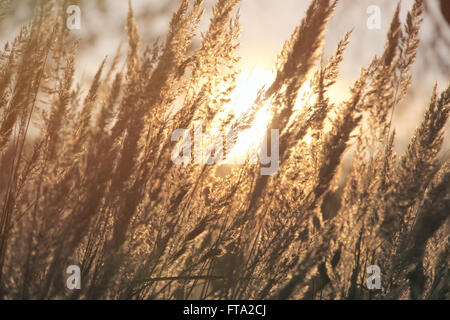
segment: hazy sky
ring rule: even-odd
[[[342,77],[330,92],[337,102],[349,95],[349,88],[359,75],[361,67],[367,66],[374,55],[380,55],[384,48],[388,28],[398,2],[390,0],[340,0],[336,11],[328,26],[325,45],[325,55],[328,56],[333,53],[338,42],[349,30],[354,29],[349,46],[340,69]],[[240,54],[242,58],[243,69],[262,68],[270,71],[284,43],[304,16],[311,0],[243,0],[240,7],[240,19],[242,30]],[[397,108],[394,120],[398,131],[398,145],[403,147],[418,124],[429,99],[434,82],[438,80],[438,86],[441,91],[448,85],[448,77],[449,71],[443,72],[437,64],[423,67],[424,55],[427,51],[426,43],[430,42],[433,35],[429,16],[425,16],[420,35],[422,41],[416,64],[414,68],[413,88],[404,103]],[[95,68],[104,56],[113,53],[121,38],[125,40],[125,33],[118,33],[116,29],[108,27],[125,22],[127,12],[127,1],[106,0],[105,2],[112,13],[108,19],[99,19],[94,9],[89,11],[83,19],[90,19],[102,35],[94,48],[84,57],[85,71]],[[149,20],[138,19],[141,33],[161,34],[163,40],[170,14]],[[371,5],[380,6],[381,22],[380,29],[368,29],[367,22],[369,15],[366,9]],[[155,8],[161,7],[165,2],[161,0],[132,0],[136,15],[147,6]],[[207,29],[214,0],[205,0],[207,10],[200,29]],[[402,21],[405,21],[407,11],[411,8],[414,0],[400,0]],[[430,9],[437,9],[438,0],[427,0]],[[179,1],[169,0],[174,11],[177,7]],[[450,48],[444,48],[444,56],[450,57]],[[446,34],[450,38],[450,30],[447,25]],[[448,138],[445,145],[450,145]],[[436,17],[441,18],[438,11]]]
[[[310,0],[242,0],[240,14],[240,21],[242,26],[241,51],[244,63],[256,63],[266,65],[269,69],[285,42],[304,16]],[[328,52],[332,52],[338,40],[350,29],[355,28],[352,45],[358,51],[352,53],[364,62],[369,61],[378,48],[378,53],[383,48],[386,32],[397,2],[390,0],[341,0],[336,13],[330,23],[326,46]],[[108,7],[113,13],[109,18],[99,19],[98,14],[93,10],[88,10],[83,19],[89,19],[89,24],[95,25],[97,30],[104,35],[100,37],[102,44],[117,42],[120,37],[110,25],[124,22],[127,14],[127,1],[116,1],[106,0]],[[381,7],[381,30],[370,30],[365,26],[369,16],[366,12],[368,6],[375,4]],[[168,16],[145,21],[139,21],[141,32],[147,32],[149,28],[156,33],[163,33],[166,29]],[[160,7],[163,0],[132,0],[136,12],[147,6]],[[205,29],[208,25],[212,7],[216,0],[206,0],[205,4],[208,9],[200,27]],[[107,52],[111,48],[99,45],[103,49],[95,48],[96,53],[100,56],[103,51]],[[411,7],[412,0],[402,0],[402,7],[407,8]],[[348,63],[347,65],[351,70],[356,63]],[[178,1],[170,0],[175,8]]]
[[[336,100],[341,100],[347,95],[349,86],[358,78],[361,67],[367,66],[374,55],[383,53],[385,38],[397,1],[387,0],[340,0],[336,12],[328,26],[324,53],[328,56],[334,52],[337,43],[350,29],[355,28],[341,68],[341,80],[332,91]],[[274,62],[284,43],[304,16],[311,0],[242,0],[240,11],[242,31],[240,54],[242,58],[242,66],[245,70],[253,68],[271,70]],[[95,5],[96,1],[86,0],[82,8],[82,31],[73,33],[86,43],[77,63],[77,70],[82,83],[91,76],[106,55],[112,57],[121,40],[126,40],[126,34],[123,27],[128,12],[128,0],[103,0],[108,14],[100,14]],[[408,98],[396,112],[397,124],[410,133],[417,125],[429,98],[433,84],[437,80],[440,90],[447,86],[449,70],[440,70],[440,66],[435,62],[424,67],[424,59],[428,49],[426,44],[430,42],[434,36],[429,15],[427,15],[422,26],[421,35],[422,42],[414,72],[413,87]],[[144,19],[139,17],[139,13],[147,8],[158,9],[169,3],[171,12],[177,8],[179,0],[131,0],[137,16],[140,32],[144,35],[160,35],[163,41],[170,14]],[[381,24],[379,30],[369,30],[366,25],[369,15],[366,11],[370,5],[378,5],[381,10]],[[207,29],[214,0],[205,0],[207,10],[200,29]],[[413,0],[400,0],[402,11],[402,21],[405,21],[406,12],[411,8]],[[95,31],[97,41],[91,43],[86,36],[86,28]],[[30,13],[25,7],[12,13],[18,17],[25,16]],[[431,9],[437,9],[438,0],[426,0]],[[444,56],[449,62],[450,56],[450,48],[443,47]],[[450,29],[444,22],[444,35],[450,40]],[[18,26],[2,26],[13,35]],[[438,11],[436,19],[442,19]]]
[[[354,32],[341,71],[347,79],[353,81],[358,76],[361,67],[368,64],[375,54],[380,54],[384,47],[386,32],[398,1],[386,0],[341,0],[335,14],[330,22],[326,38],[325,51],[327,55],[332,54],[338,41],[344,36],[345,32],[354,28]],[[256,65],[270,70],[284,43],[304,16],[310,0],[242,0],[240,12],[242,29],[241,48],[242,62],[245,67]],[[120,38],[124,39],[124,31],[121,35],[112,27],[125,21],[128,6],[127,1],[105,0],[108,7],[113,14],[100,19],[96,11],[88,9],[83,18],[99,32],[99,41],[89,54],[88,64],[98,63],[106,54],[111,54],[119,42]],[[152,19],[150,21],[138,20],[141,33],[165,34],[169,15]],[[378,5],[381,10],[381,28],[377,30],[370,30],[366,27],[369,16],[366,11],[370,5]],[[165,0],[132,0],[133,5],[137,13],[147,7],[161,7]],[[443,78],[439,73],[430,71],[428,81],[431,87],[434,80],[438,80],[442,90],[448,79]],[[213,4],[216,0],[206,0],[207,11],[201,25],[202,30],[207,27]],[[428,21],[425,19],[421,33],[422,39],[427,39],[432,35]],[[403,22],[407,11],[411,6],[414,0],[401,0]],[[178,0],[169,0],[173,5],[174,10],[177,6]],[[439,0],[427,0],[432,4]],[[450,33],[447,27],[447,36]],[[418,60],[422,59],[419,54]]]

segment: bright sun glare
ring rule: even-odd
[[[268,88],[273,82],[275,75],[272,71],[260,68],[246,69],[236,78],[236,88],[233,92],[231,98],[231,102],[227,107],[227,112],[233,112],[238,117],[251,108],[257,97],[259,90],[264,87]],[[231,164],[241,163],[250,154],[255,154],[258,150],[266,132],[268,124],[271,118],[270,101],[259,109],[249,129],[242,131],[239,135],[235,145],[224,163]],[[304,101],[308,101],[308,105],[314,103],[314,96],[312,95],[309,81],[302,86],[299,92],[295,110],[300,110]]]
[[[274,78],[273,72],[260,68],[255,68],[250,70],[245,70],[236,78],[236,89],[232,92],[231,102],[228,106],[229,112],[233,112],[237,118],[250,109],[255,101],[257,97],[259,90],[265,86],[268,87]],[[238,137],[235,145],[229,155],[225,162],[231,164],[242,162],[249,153],[258,147],[264,136],[268,124],[270,120],[270,105],[264,105],[257,112],[254,119],[249,128],[241,132]]]

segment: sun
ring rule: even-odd
[[[275,78],[275,73],[263,68],[253,67],[255,68],[243,70],[236,80],[236,87],[231,96],[231,102],[227,107],[227,112],[232,112],[238,117],[251,108],[257,97],[259,91],[263,88],[267,88],[271,85]],[[249,128],[240,133],[235,145],[228,155],[223,164],[242,164],[250,154],[252,156],[257,155],[264,137],[267,132],[267,128],[271,118],[271,108],[270,101],[266,101],[265,105],[261,106]],[[312,92],[310,81],[306,81],[300,89],[298,93],[297,101],[294,108],[294,112],[298,112],[306,105],[313,105],[317,97]]]
[[[236,80],[236,87],[231,96],[231,102],[228,106],[228,112],[232,112],[237,118],[250,109],[258,96],[258,93],[262,88],[270,86],[274,79],[274,72],[261,68],[244,69],[238,76]],[[253,121],[248,129],[244,130],[240,133],[234,146],[223,163],[226,164],[240,164],[246,159],[249,154],[255,154],[266,132],[267,127],[271,117],[270,110],[270,105],[267,103],[258,110]]]
[[[265,86],[269,86],[272,82],[274,78],[274,76],[272,72],[264,69],[255,67],[255,68],[243,70],[238,76],[236,80],[236,87],[231,96],[233,103],[232,107],[234,113],[238,116],[248,110],[252,105],[257,97],[259,90]]]

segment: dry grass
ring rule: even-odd
[[[409,70],[415,59],[423,2],[416,0],[403,27],[397,9],[391,23],[383,53],[374,58],[351,88],[352,98],[338,106],[331,103],[327,91],[339,78],[338,70],[351,33],[339,43],[335,55],[319,65],[325,29],[337,3],[329,0],[313,0],[304,18],[282,50],[277,63],[277,74],[271,86],[263,89],[245,118],[225,117],[219,125],[221,132],[230,127],[244,129],[259,109],[269,101],[274,115],[267,127],[280,129],[279,173],[262,177],[259,166],[243,165],[224,177],[217,177],[214,165],[176,166],[171,160],[171,133],[178,128],[193,128],[194,121],[202,119],[204,129],[217,128],[216,117],[221,115],[235,85],[239,27],[236,9],[240,0],[218,0],[208,30],[203,34],[200,46],[191,46],[203,12],[201,0],[183,0],[171,21],[164,43],[143,48],[131,6],[127,24],[129,47],[124,67],[118,72],[120,57],[101,64],[86,95],[74,86],[77,43],[70,40],[63,11],[54,12],[55,2],[39,1],[33,22],[0,52],[0,298],[7,299],[271,299],[448,299],[449,270],[448,216],[450,205],[450,162],[439,157],[450,104],[450,87],[440,94],[433,91],[428,109],[404,154],[397,156],[393,150],[395,135],[391,127],[392,111],[406,94],[411,81]],[[82,290],[70,291],[65,288],[66,267],[75,264],[82,268]],[[379,265],[382,271],[382,289],[371,291],[365,287],[367,265]],[[296,111],[299,89],[310,79],[317,100]],[[351,170],[341,187],[337,183],[344,153],[352,145],[356,146]],[[32,122],[40,128],[40,135],[31,139],[29,132]]]

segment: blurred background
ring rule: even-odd
[[[437,82],[438,90],[442,90],[449,84],[450,75],[450,0],[425,0],[425,14],[420,36],[421,42],[416,63],[413,69],[413,83],[408,95],[394,115],[394,124],[397,131],[397,149],[403,149],[414,129],[418,124],[431,95],[433,84]],[[354,29],[341,69],[341,79],[330,92],[332,100],[339,102],[349,96],[349,87],[359,76],[361,67],[367,66],[373,56],[381,54],[384,47],[386,33],[398,1],[386,0],[340,0],[335,14],[329,24],[324,51],[325,58],[333,53],[338,42],[349,30]],[[240,68],[246,70],[270,72],[283,44],[304,16],[311,0],[242,0],[240,15],[242,30],[240,53],[242,58]],[[113,57],[120,43],[123,42],[122,52],[126,52],[126,33],[124,27],[128,10],[128,0],[74,0],[72,4],[80,5],[81,11],[81,29],[71,31],[72,36],[81,40],[80,50],[77,62],[77,80],[83,88],[89,81],[105,56]],[[145,45],[150,45],[155,41],[163,41],[170,17],[179,4],[179,0],[131,0]],[[12,0],[10,8],[0,25],[0,33],[1,45],[15,36],[21,25],[30,21],[37,0]],[[381,29],[368,29],[367,21],[371,14],[366,11],[371,4],[380,7]],[[215,0],[205,0],[206,11],[201,26],[201,30],[207,28]],[[402,17],[404,22],[406,14],[413,4],[413,0],[400,0]],[[444,149],[448,151],[450,143],[447,137]]]

